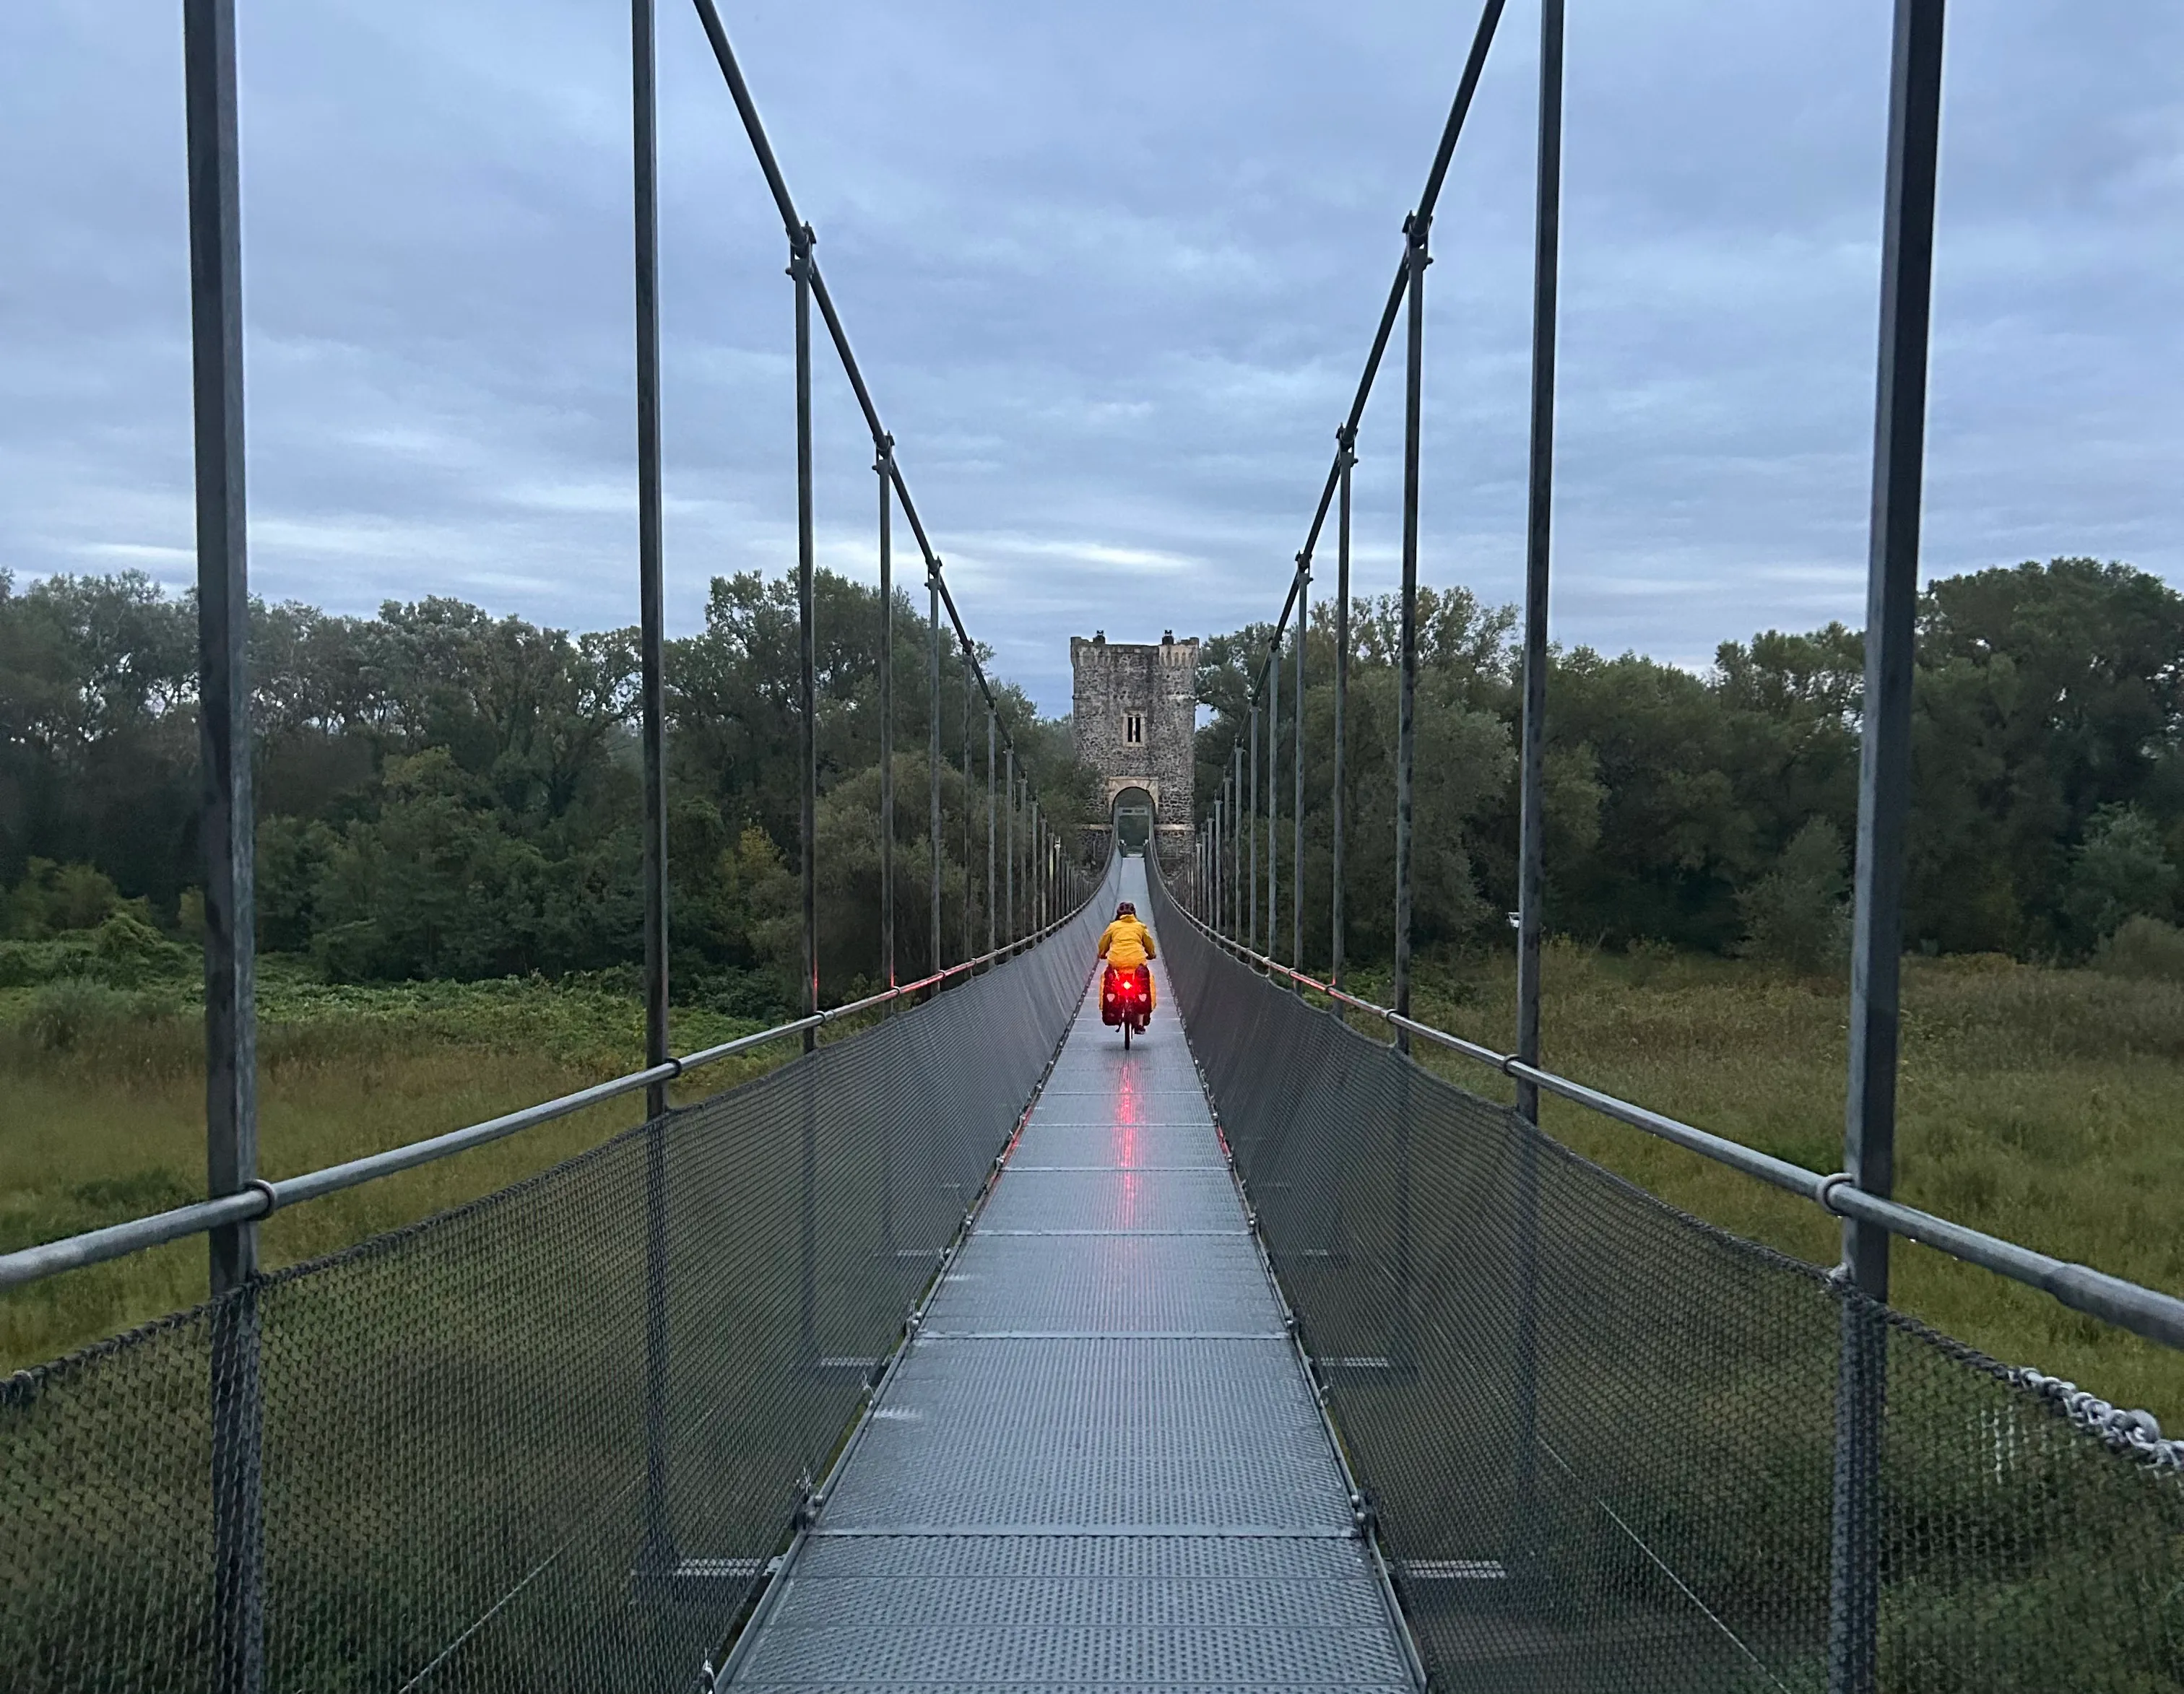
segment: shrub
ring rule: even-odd
[[[91,977],[65,977],[45,984],[31,999],[24,1022],[34,1044],[47,1050],[70,1050],[112,1034],[118,1027],[151,1021],[159,1009],[143,996],[130,994]]]
[[[2184,928],[2146,915],[2131,916],[2098,945],[2092,962],[2095,970],[2122,978],[2184,983]]]
[[[8,935],[35,941],[67,932],[92,928],[124,905],[114,882],[93,867],[82,864],[64,865],[32,857],[20,883],[0,901],[0,925]]]
[[[2159,830],[2151,818],[2134,805],[2101,807],[2087,825],[2082,844],[2075,852],[2064,903],[2066,917],[2086,944],[2098,944],[2132,917],[2159,917],[2169,911],[2178,872],[2167,859]]]
[[[1775,867],[1736,898],[1747,932],[1738,950],[1747,956],[1808,972],[1836,967],[1847,954],[1849,936],[1847,856],[1841,837],[1829,821],[1815,816],[1790,839]]]
[[[170,940],[126,909],[116,909],[102,922],[91,934],[92,952],[98,965],[97,974],[112,987],[134,987],[147,980],[179,974],[192,963],[187,950]]]

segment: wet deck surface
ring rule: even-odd
[[[1250,1234],[1163,973],[1152,1027],[1126,1053],[1089,995],[1020,1142],[838,1480],[816,1528],[743,1658],[733,1686],[755,1691],[1157,1688],[1410,1691],[1407,1665],[1367,1549],[1353,1537],[1347,1489]],[[1146,909],[1142,861],[1125,864],[1123,893]]]

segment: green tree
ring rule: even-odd
[[[2160,833],[2150,817],[2135,805],[2105,805],[2095,813],[2074,855],[2062,907],[2075,936],[2086,947],[2107,939],[2127,919],[2137,917],[2165,920],[2171,911],[2179,873],[2166,855]]]
[[[1774,866],[1736,897],[1747,929],[1738,950],[1747,956],[1809,973],[1837,966],[1847,956],[1850,921],[1847,855],[1841,836],[1828,819],[1813,817],[1791,837]]]

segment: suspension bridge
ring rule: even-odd
[[[564,1098],[378,1155],[280,1179],[260,1174],[256,1146],[250,703],[232,0],[185,0],[203,774],[209,1192],[203,1201],[0,1257],[0,1288],[203,1235],[210,1298],[0,1385],[0,1663],[10,1690],[2184,1690],[2184,1442],[2036,1370],[2000,1363],[1892,1310],[1887,1271],[1899,1239],[1982,1268],[2159,1345],[2184,1346],[2184,1301],[1979,1233],[1892,1195],[1904,816],[1942,28],[1941,0],[1897,0],[1884,198],[1867,684],[1843,1168],[1811,1172],[1546,1068],[1539,1047],[1563,0],[1542,0],[1518,951],[1520,1015],[1508,1052],[1440,1031],[1412,1014],[1408,944],[1421,356],[1433,212],[1502,18],[1487,1],[1224,778],[1163,797],[1155,761],[1116,775],[1102,855],[1063,833],[1029,786],[713,1],[694,1],[789,251],[798,376],[803,1014],[776,1028],[677,1055],[670,1039],[653,0],[632,0],[634,202],[648,1063]],[[930,689],[930,957],[898,960],[892,764],[883,763],[885,987],[846,1005],[822,995],[817,945],[811,374],[814,307],[870,427],[878,482],[883,653],[894,651],[893,521],[905,518],[926,573]],[[1342,814],[1351,465],[1383,355],[1404,332],[1402,706],[1396,764],[1396,966],[1391,1004],[1361,999],[1346,976]],[[269,1271],[258,1228],[276,1212],[621,1099],[641,1120],[587,1152],[487,1198],[326,1257]],[[1542,1095],[1667,1140],[1841,1219],[1843,1262],[1832,1268],[1787,1258],[1676,1212],[1569,1151],[1539,1127]],[[1285,786],[1302,863],[1305,623],[1330,520],[1336,571],[1330,968],[1306,971],[1302,879],[1280,880]],[[944,912],[942,651],[963,676],[962,775],[982,703],[987,809],[983,896]],[[1152,917],[1161,1008],[1126,1050],[1099,1020],[1094,943],[1119,898]],[[1502,1106],[1418,1062],[1430,1047],[1516,1086]],[[694,1099],[709,1066],[778,1050],[758,1078]]]

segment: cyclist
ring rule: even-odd
[[[1115,918],[1102,933],[1098,945],[1097,956],[1107,960],[1110,967],[1119,972],[1136,971],[1144,987],[1148,1012],[1153,1006],[1155,992],[1152,977],[1146,961],[1157,955],[1151,931],[1137,916],[1134,903],[1126,900],[1118,905]]]

